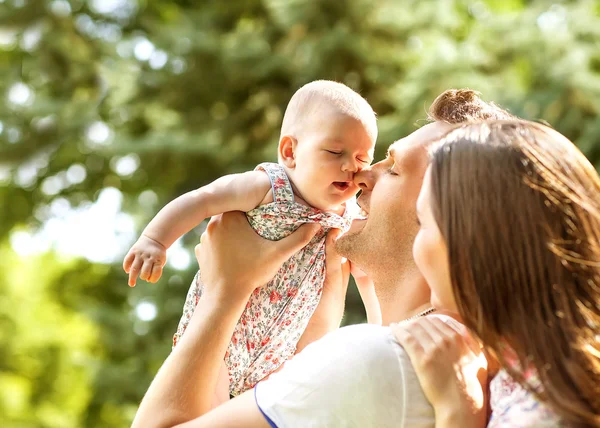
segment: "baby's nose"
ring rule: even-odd
[[[359,165],[357,161],[355,160],[350,159],[346,161],[345,161],[343,165],[342,166],[342,171],[347,172],[351,172],[355,173],[359,171]]]

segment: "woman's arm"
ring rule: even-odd
[[[252,229],[243,213],[233,212],[213,218],[202,237],[202,244],[196,247],[196,256],[201,268],[203,281],[206,285],[203,297],[182,340],[163,364],[143,399],[133,424],[134,427],[168,427],[192,420],[211,410],[220,365],[236,324],[252,291],[267,282],[291,255],[306,245],[320,227],[315,224],[304,225],[291,235],[279,241],[269,241],[258,236]]]

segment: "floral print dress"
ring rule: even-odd
[[[487,426],[493,428],[509,427],[520,428],[540,428],[561,427],[565,426],[554,411],[536,398],[535,394],[526,389],[514,380],[506,370],[501,369],[490,383],[490,404],[492,412],[491,418]],[[525,371],[525,378],[528,384],[539,391],[543,388],[536,371],[532,368]],[[516,356],[512,350],[507,349],[506,358],[516,369],[520,371]]]
[[[308,244],[283,264],[276,275],[266,286],[256,289],[251,296],[233,334],[225,356],[225,362],[229,373],[230,395],[235,396],[251,388],[259,381],[275,371],[295,353],[297,344],[319,302],[325,277],[325,240],[327,231],[331,228],[338,228],[345,232],[350,226],[352,218],[357,216],[359,209],[354,200],[348,201],[343,217],[294,202],[294,193],[283,167],[274,163],[262,163],[256,169],[266,172],[271,181],[274,201],[247,212],[248,221],[259,235],[270,240],[279,240],[289,235],[304,223],[320,223],[323,227]],[[202,295],[203,286],[198,272],[188,292],[181,319],[173,341],[173,347],[183,334]]]

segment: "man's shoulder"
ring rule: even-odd
[[[320,366],[329,371],[335,371],[335,367],[344,370],[352,370],[356,372],[367,372],[373,375],[373,372],[389,370],[390,366],[394,366],[410,364],[409,359],[395,340],[389,328],[370,324],[358,324],[339,328],[308,346],[294,358],[303,363],[303,368],[314,363],[315,367]]]
[[[340,328],[308,346],[285,365],[283,369],[258,385],[256,391],[257,403],[261,410],[279,426],[345,426],[349,427],[368,426],[388,427],[396,426],[433,426],[433,411],[423,395],[408,357],[394,339],[389,328],[373,325],[362,324]],[[427,421],[425,425],[415,421]]]
[[[343,327],[331,332],[315,343],[320,343],[321,346],[332,346],[355,347],[360,345],[361,350],[380,350],[393,346],[394,342],[389,327],[385,327],[371,324],[356,324]]]

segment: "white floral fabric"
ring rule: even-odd
[[[538,428],[565,427],[556,413],[546,405],[538,400],[535,395],[515,381],[506,370],[501,369],[490,383],[490,404],[492,412],[491,418],[488,424],[488,428],[512,427],[517,428]],[[524,372],[527,383],[538,391],[543,388],[535,369],[531,368]],[[509,349],[506,354],[508,359],[518,370],[516,355]]]
[[[295,202],[292,187],[282,166],[274,163],[262,163],[256,169],[266,172],[271,181],[274,201],[247,212],[248,221],[257,233],[266,239],[279,240],[289,235],[304,223],[319,223],[324,227],[307,245],[283,264],[274,278],[263,287],[256,289],[250,298],[232,336],[224,361],[229,371],[230,395],[235,396],[251,388],[259,381],[271,374],[295,353],[296,346],[309,321],[320,299],[325,275],[325,237],[329,228],[338,228],[345,232],[350,226],[353,217],[358,215],[358,207],[354,200],[347,202],[344,216],[325,212]],[[188,292],[181,319],[173,340],[174,348],[184,332],[202,295],[203,285],[198,272]]]

